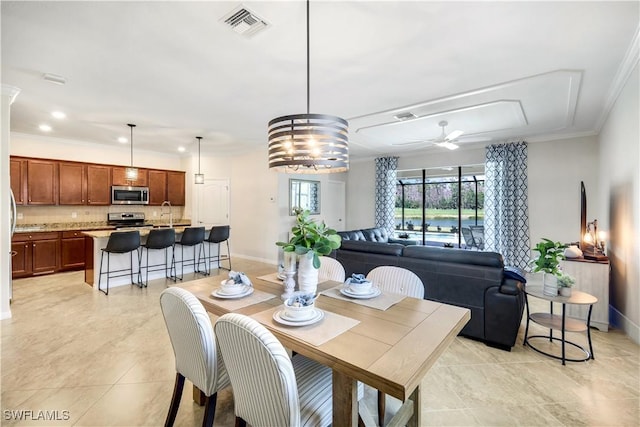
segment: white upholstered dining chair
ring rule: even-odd
[[[346,273],[344,268],[341,263],[337,260],[333,258],[325,256],[320,256],[320,266],[319,270],[318,275],[319,282],[330,280],[340,282],[344,282]]]
[[[177,414],[184,385],[185,378],[192,382],[206,397],[203,426],[212,426],[215,414],[217,392],[230,384],[226,370],[218,352],[212,324],[208,314],[198,299],[188,291],[181,288],[173,287],[164,290],[160,296],[160,304],[174,352],[176,365],[176,377],[172,399],[165,423],[165,427],[173,425]]]
[[[416,274],[409,270],[400,267],[392,266],[380,266],[371,270],[367,275],[367,279],[384,291],[392,292],[422,299],[424,296],[424,286],[421,280]],[[378,390],[378,417],[380,426],[384,426],[384,417],[386,405],[386,395]]]
[[[255,320],[247,316],[235,313],[229,313],[220,317],[215,324],[215,331],[223,358],[225,359],[228,373],[234,392],[236,426],[246,426],[246,422],[252,426],[329,426],[332,421],[332,370],[298,354],[291,359],[286,350],[273,334]]]

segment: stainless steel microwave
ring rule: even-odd
[[[148,187],[122,186],[111,186],[111,203],[115,205],[144,205],[149,204],[149,191]]]

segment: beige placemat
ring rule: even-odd
[[[355,303],[361,305],[384,311],[406,298],[406,296],[399,294],[383,291],[380,296],[368,299],[361,299],[351,298],[342,294],[340,291],[342,285],[328,289],[320,293],[321,294],[330,297]]]
[[[248,296],[236,299],[226,299],[218,298],[212,295],[209,296],[211,303],[231,312],[242,308],[268,300],[276,297],[273,294],[261,291],[254,288],[254,292]],[[219,289],[217,287],[214,291]]]
[[[361,321],[324,310],[324,318],[320,321],[312,325],[302,326],[289,326],[280,324],[273,319],[274,313],[283,309],[283,305],[257,313],[251,316],[259,322],[315,346],[319,346],[327,342],[343,333],[360,323]]]
[[[270,274],[256,277],[259,279],[273,283],[281,285],[283,284],[283,281],[277,277],[279,273],[272,273]]]

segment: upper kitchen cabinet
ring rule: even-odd
[[[133,181],[127,180],[125,175],[126,169],[125,167],[112,167],[112,185],[119,186],[135,186],[148,187],[149,179],[149,171],[145,169],[138,169],[138,179]]]
[[[10,158],[10,183],[12,192],[13,192],[16,204],[21,205],[26,204],[26,160],[24,159]]]
[[[87,194],[86,187],[87,183],[86,174],[86,165],[81,163],[74,163],[60,162],[58,167],[59,169],[59,181],[58,185],[59,193],[59,205],[85,205]]]
[[[185,172],[180,172],[168,171],[167,174],[167,200],[174,206],[185,206]]]
[[[29,159],[27,162],[27,204],[32,205],[56,205],[58,202],[57,183],[58,173],[58,162],[49,160]]]
[[[111,166],[95,165],[89,164],[91,165],[87,165],[87,205],[111,205]]]
[[[149,201],[149,205],[161,205],[163,201],[167,200],[167,171],[149,170],[148,173]]]

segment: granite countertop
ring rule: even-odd
[[[91,231],[100,230],[111,231],[115,230],[115,227],[103,221],[101,222],[81,222],[59,223],[33,224],[20,224],[16,225],[15,233],[49,232],[56,231]],[[178,227],[191,226],[191,220],[187,219],[181,219],[173,222],[174,228]],[[168,221],[147,221],[155,227],[168,227]]]
[[[82,233],[86,236],[96,238],[108,238],[111,234],[115,232],[132,231],[139,231],[140,236],[147,236],[152,228],[160,228],[158,227],[132,227],[130,228],[121,228],[117,230],[113,229],[103,230],[85,231]],[[173,228],[177,234],[182,234],[186,226],[175,226],[171,228]],[[161,227],[164,228],[169,228],[167,227]]]

